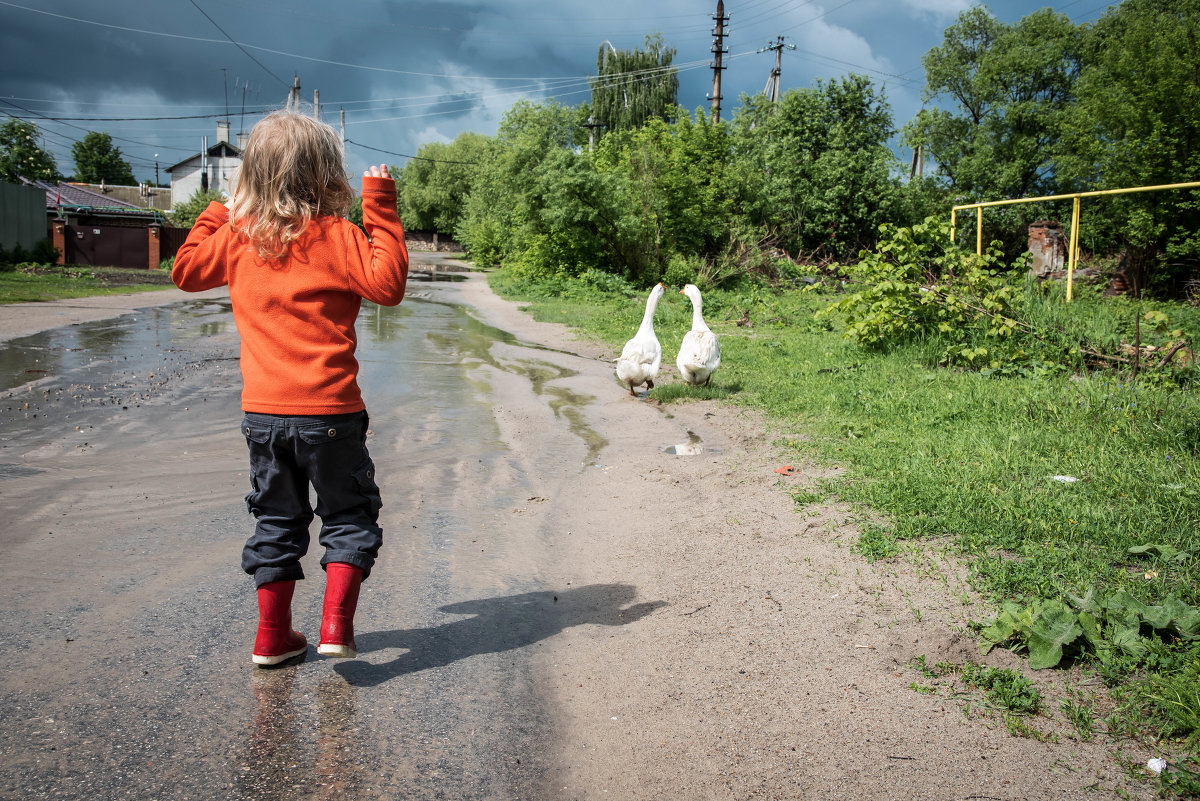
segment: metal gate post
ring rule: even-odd
[[[1073,273],[1076,265],[1080,218],[1081,199],[1079,195],[1075,195],[1073,199],[1073,205],[1071,231],[1068,259],[1067,276],[1066,302],[1071,302],[1073,293]]]

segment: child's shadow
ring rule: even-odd
[[[614,626],[633,622],[667,604],[663,601],[645,602],[622,608],[636,597],[636,588],[623,584],[602,584],[569,589],[561,592],[545,591],[456,603],[438,608],[444,613],[473,616],[429,628],[361,633],[356,638],[359,651],[365,653],[385,649],[408,649],[392,661],[376,665],[364,661],[340,662],[333,668],[353,686],[374,686],[395,677],[449,664],[467,657],[516,649],[550,637],[569,627],[587,624]]]

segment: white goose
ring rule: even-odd
[[[658,283],[650,292],[641,324],[635,336],[626,343],[616,364],[616,374],[621,383],[628,386],[631,396],[635,396],[634,387],[644,384],[650,389],[654,389],[653,379],[657,376],[661,361],[661,347],[653,329],[653,317],[657,304],[666,290],[662,283]]]
[[[681,344],[676,363],[683,380],[692,385],[707,385],[713,372],[720,366],[720,349],[718,339],[705,323],[702,314],[702,296],[696,285],[688,284],[680,292],[688,297],[692,304],[693,310],[692,328],[685,336]]]

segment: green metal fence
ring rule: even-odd
[[[45,189],[0,182],[0,247],[11,249],[18,245],[26,249],[31,249],[48,236],[48,230]]]

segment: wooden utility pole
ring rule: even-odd
[[[244,114],[247,85],[242,85],[242,102],[241,111],[239,117],[239,129],[237,133],[237,144],[239,149],[241,149],[243,143],[244,125]]]
[[[314,90],[314,99],[313,118],[319,120],[320,118],[320,109],[319,90]]]
[[[721,102],[723,98],[721,91],[721,71],[727,68],[723,65],[723,56],[729,51],[724,46],[725,26],[729,19],[724,13],[724,5],[723,0],[718,0],[716,13],[713,18],[715,23],[714,32],[714,41],[712,49],[714,56],[712,67],[714,72],[712,92],[710,96],[712,103],[712,117],[715,122],[720,122]]]
[[[774,50],[776,55],[775,65],[769,76],[764,92],[771,102],[779,102],[781,69],[781,55],[784,48],[795,50],[796,45],[785,43],[783,36],[777,36],[776,42],[756,51],[760,53]]]
[[[910,172],[910,180],[915,177],[920,179],[923,175],[923,145],[917,145],[914,151],[911,163]]]

